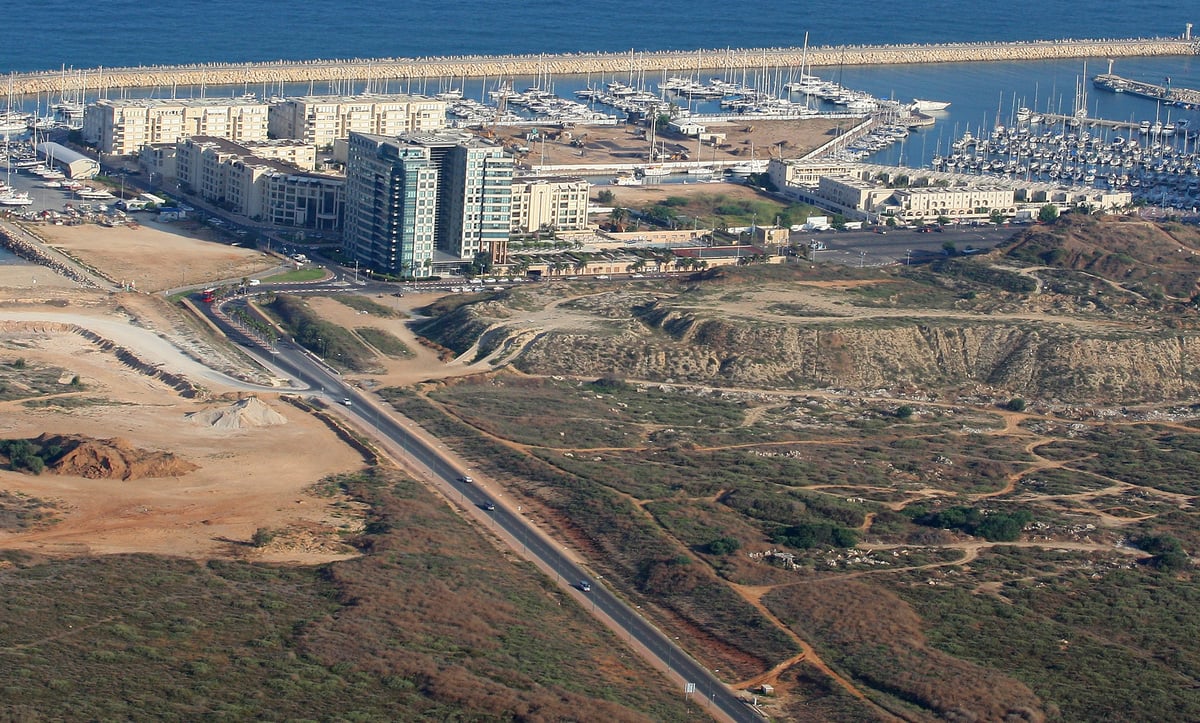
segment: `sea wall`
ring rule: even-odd
[[[829,46],[817,48],[776,48],[534,55],[284,61],[232,64],[223,63],[74,70],[67,79],[60,70],[10,75],[14,94],[59,93],[67,86],[70,90],[195,85],[224,85],[311,82],[339,82],[394,79],[533,76],[540,74],[619,74],[643,71],[695,71],[807,65],[814,67],[928,63],[1006,61],[1200,54],[1200,42],[1179,38],[1057,40],[1027,42],[881,46]]]

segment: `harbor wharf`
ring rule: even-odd
[[[1194,107],[1200,107],[1200,91],[1179,87],[1163,86],[1125,78],[1109,73],[1096,76],[1093,81],[1096,87],[1118,93],[1127,93],[1150,99]]]
[[[1140,121],[1124,121],[1098,118],[1082,117],[1052,113],[1042,114],[1044,123],[1051,125],[1059,124],[1078,125],[1087,128],[1106,128],[1121,131],[1128,131],[1133,132],[1140,131],[1144,132],[1145,128]],[[1187,137],[1194,137],[1195,133],[1189,133]]]
[[[362,81],[438,79],[461,77],[505,78],[551,74],[633,74],[645,71],[691,73],[701,70],[726,71],[771,67],[836,67],[846,65],[877,65],[1039,60],[1100,57],[1107,58],[1200,54],[1200,41],[1187,38],[1074,39],[1036,41],[862,46],[828,46],[813,48],[776,48],[518,55],[286,61],[149,66],[118,68],[71,69],[69,81],[61,69],[9,75],[11,91],[18,96],[62,92],[63,87],[105,93],[108,89],[183,86],[208,86],[320,82],[343,83]]]

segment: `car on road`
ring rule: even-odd
[[[488,500],[483,503],[483,508],[487,511],[495,511],[496,507],[495,503],[489,500]]]
[[[472,477],[468,475],[463,475],[458,477],[458,481],[465,484],[472,484],[474,481]]]
[[[592,588],[591,583],[587,580],[582,580],[577,583],[577,587],[580,591],[585,592],[590,592]]]
[[[259,279],[255,279],[253,278],[248,280],[248,285],[251,286],[259,286],[261,282]]]
[[[353,402],[350,398],[344,398],[342,403],[346,406],[352,406]]]

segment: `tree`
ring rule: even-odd
[[[610,221],[617,233],[624,232],[630,217],[630,213],[628,209],[621,207],[615,207],[610,214]]]
[[[913,407],[908,405],[902,405],[895,410],[895,415],[897,418],[906,420],[911,418],[915,411]]]
[[[1057,206],[1053,204],[1046,204],[1041,207],[1038,216],[1038,220],[1043,223],[1052,223],[1059,217],[1059,210]]]
[[[993,224],[998,225],[1002,224],[1005,219],[1003,212],[999,209],[992,209],[990,213],[989,219]]]
[[[597,195],[597,201],[602,204],[610,204],[614,202],[615,198],[615,194],[609,189],[602,189]]]

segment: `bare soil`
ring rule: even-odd
[[[255,250],[213,242],[217,237],[213,231],[195,222],[162,223],[143,221],[137,226],[102,227],[97,225],[59,226],[48,225],[35,227],[34,232],[52,246],[91,267],[99,269],[113,281],[129,285],[137,290],[151,293],[187,285],[256,275],[279,264],[272,257]]]
[[[779,121],[748,120],[706,124],[710,132],[727,134],[725,140],[715,148],[709,144],[698,146],[697,139],[670,135],[655,136],[655,146],[670,153],[686,154],[689,161],[724,162],[773,157],[797,157],[822,145],[851,124],[852,120],[811,119]],[[528,165],[600,165],[645,163],[648,159],[650,141],[643,128],[629,125],[618,125],[609,127],[579,127],[564,133],[543,133],[537,141],[526,137],[528,128],[508,127],[495,129],[497,139],[510,147],[528,147],[531,151],[518,161]]]
[[[176,475],[135,479],[91,478],[83,473],[33,475],[0,470],[0,488],[58,503],[57,523],[18,533],[0,533],[0,547],[60,554],[143,552],[200,558],[242,556],[313,564],[354,554],[339,539],[360,524],[359,512],[339,498],[316,495],[310,487],[329,475],[358,470],[364,461],[323,423],[269,393],[259,394],[261,401],[288,423],[268,426],[199,424],[185,415],[226,408],[245,393],[246,385],[207,370],[192,357],[206,353],[203,335],[172,317],[160,299],[141,293],[110,294],[86,290],[40,266],[0,266],[0,368],[22,359],[26,369],[60,370],[61,390],[48,397],[0,402],[0,437],[29,438],[50,434],[124,440],[131,448],[169,452],[182,462]],[[208,231],[194,225],[147,225],[137,228],[39,226],[33,229],[43,238],[113,278],[134,280],[139,291],[177,286],[185,274],[187,283],[236,277],[275,266],[269,256],[250,250],[209,242],[190,234]],[[111,352],[71,330],[83,326],[104,340],[131,351],[149,365],[181,373],[207,390],[210,398],[192,400],[123,363]],[[280,532],[270,544],[259,548],[247,544],[259,527]],[[69,384],[77,376],[82,387]]]

